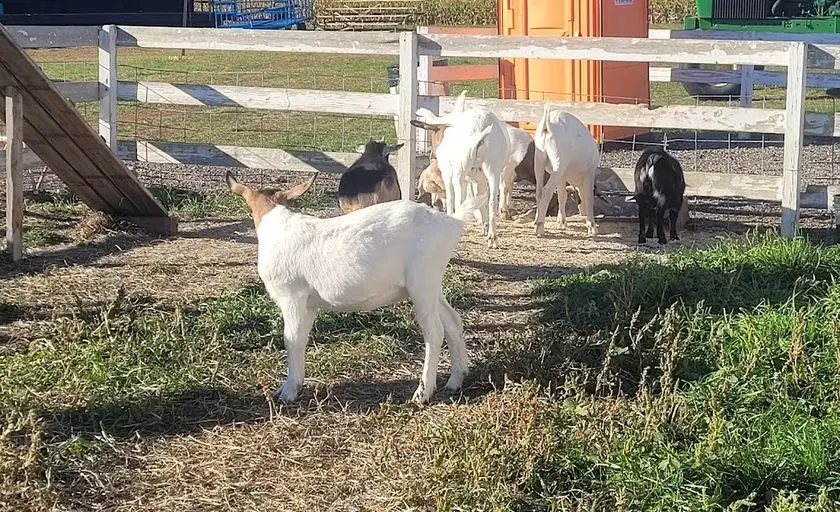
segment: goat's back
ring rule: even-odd
[[[337,194],[340,208],[345,214],[374,204],[401,199],[401,192],[396,171],[388,162],[377,161],[359,160],[341,175]]]
[[[448,169],[456,167],[465,159],[470,148],[466,142],[470,136],[481,132],[489,126],[493,128],[477,152],[475,157],[481,162],[486,162],[501,166],[506,162],[509,145],[509,137],[501,121],[489,110],[479,107],[474,107],[459,113],[453,113],[448,116],[452,123],[446,130],[440,144],[437,148],[437,157],[441,170],[446,173]]]
[[[552,160],[559,162],[562,169],[555,169],[555,171],[577,173],[595,173],[600,162],[600,153],[597,142],[583,123],[576,117],[569,113],[555,110],[550,112],[547,121],[546,134],[538,127],[535,137],[536,150],[541,150],[552,156]]]
[[[299,283],[324,301],[323,305],[339,309],[361,304],[372,309],[378,306],[376,297],[394,298],[411,282],[439,287],[447,264],[458,244],[464,229],[464,222],[412,201],[393,201],[374,205],[337,217],[321,219],[293,213],[283,208],[277,208],[265,216],[258,230],[260,275],[268,288],[287,289]]]

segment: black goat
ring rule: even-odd
[[[667,211],[669,218],[670,236],[671,240],[678,240],[677,227],[677,218],[684,201],[685,183],[683,170],[678,160],[661,148],[652,148],[644,151],[637,162],[634,173],[635,193],[633,197],[639,206],[639,243],[645,243],[648,237],[653,237],[653,222],[656,221],[658,244],[665,244],[666,240],[664,232],[664,218]]]
[[[341,176],[338,189],[338,196],[339,206],[343,213],[348,213],[374,204],[401,199],[401,192],[396,171],[390,164],[388,160],[389,153],[397,152],[404,144],[388,145],[383,141],[375,141],[371,140],[363,147],[358,149],[362,154]]]

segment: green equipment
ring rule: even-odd
[[[685,17],[685,30],[714,30],[764,32],[777,32],[791,34],[840,34],[840,0],[695,0],[697,15]],[[723,97],[740,95],[740,84],[721,84],[683,83],[688,93],[695,96],[712,96]],[[696,65],[685,65],[692,68],[705,67]]]

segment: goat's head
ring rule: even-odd
[[[252,214],[256,227],[258,227],[263,217],[276,206],[292,206],[295,200],[311,188],[317,177],[317,173],[307,180],[285,190],[269,188],[253,189],[238,182],[231,172],[226,172],[226,180],[231,192],[244,198]]]
[[[358,146],[356,152],[363,155],[372,156],[379,156],[385,160],[387,160],[390,154],[395,152],[403,147],[404,143],[389,145],[384,142],[384,138],[377,140],[370,140],[367,144]]]
[[[419,120],[411,120],[410,123],[415,127],[429,131],[432,135],[431,139],[430,158],[436,158],[436,152],[438,147],[442,141],[446,129],[446,125],[431,125]]]

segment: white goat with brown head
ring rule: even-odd
[[[465,222],[485,200],[484,196],[464,203],[449,216],[419,203],[401,200],[375,204],[338,217],[324,219],[297,213],[291,209],[294,200],[312,187],[315,177],[287,190],[254,190],[238,182],[229,172],[227,182],[231,190],[245,199],[253,215],[258,242],[258,271],[269,295],[281,310],[284,323],[284,340],[287,353],[288,377],[276,396],[285,401],[295,401],[303,383],[305,351],[309,335],[319,309],[346,312],[370,310],[411,299],[426,346],[423,373],[413,399],[426,403],[435,391],[438,361],[443,340],[447,340],[451,355],[451,375],[446,385],[447,390],[458,390],[468,370],[468,359],[460,316],[447,301],[442,290],[444,271],[463,233]]]

